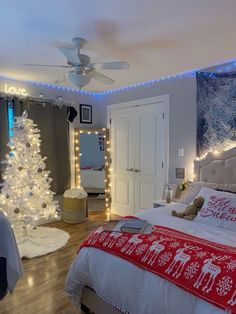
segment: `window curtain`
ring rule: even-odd
[[[9,140],[8,133],[8,125],[7,106],[7,101],[3,99],[0,98],[0,162],[1,162],[5,160],[6,159],[5,156],[7,154],[8,150],[7,144]],[[4,165],[0,164],[0,182],[2,182],[2,174],[4,170]]]
[[[69,188],[71,181],[69,148],[69,129],[67,119],[67,106],[60,108],[49,103],[44,107],[40,104],[36,102],[32,102],[28,108],[28,118],[32,119],[37,125],[40,131],[41,137],[41,154],[43,157],[47,156],[46,163],[47,170],[51,171],[50,176],[53,180],[51,184],[51,189],[57,194],[63,194],[65,190]],[[24,103],[18,102],[15,106],[15,115],[16,117],[22,114],[24,107]]]

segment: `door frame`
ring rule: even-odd
[[[165,130],[167,142],[166,148],[167,164],[166,170],[165,177],[167,184],[169,181],[169,144],[169,118],[170,96],[167,94],[159,96],[145,98],[141,98],[141,99],[124,102],[108,105],[107,110],[107,129],[109,129],[110,134],[110,138],[112,137],[111,134],[111,112],[114,110],[132,107],[136,107],[160,103],[166,103],[167,108],[166,109],[166,114],[167,114],[165,126],[166,126]],[[112,166],[112,160],[111,162],[111,168]],[[112,142],[111,145],[112,147]],[[111,202],[112,204],[112,199]]]

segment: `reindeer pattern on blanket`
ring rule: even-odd
[[[236,248],[222,245],[199,238],[168,228],[159,226],[155,226],[154,231],[150,234],[133,234],[117,232],[104,232],[100,228],[90,236],[81,246],[92,246],[101,249],[125,259],[138,266],[154,273],[172,282],[178,286],[208,301],[221,308],[229,310],[236,313]]]

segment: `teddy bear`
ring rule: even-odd
[[[201,195],[194,200],[192,204],[188,205],[184,212],[177,212],[174,210],[172,210],[172,216],[173,216],[189,220],[193,220],[197,215],[197,214],[200,210],[204,203],[204,199]]]

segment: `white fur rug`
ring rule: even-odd
[[[32,258],[37,256],[41,256],[55,251],[64,246],[67,242],[70,237],[68,233],[62,230],[56,228],[42,227],[38,227],[35,229],[31,229],[26,236],[20,238],[16,236],[19,250],[21,258],[24,257],[28,258]]]

